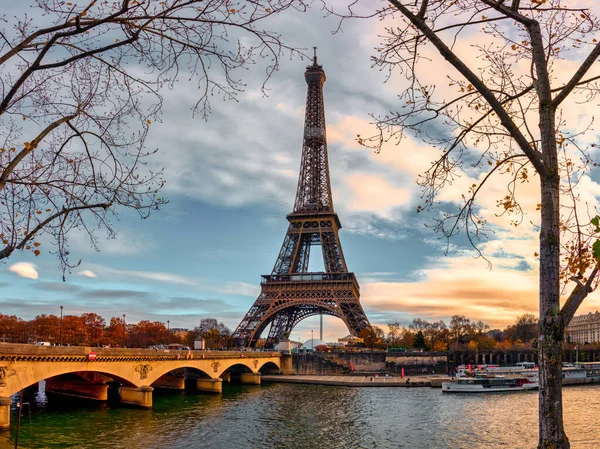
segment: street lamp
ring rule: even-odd
[[[125,347],[125,330],[126,324],[125,317],[126,319],[126,314],[123,314],[123,328],[122,343],[122,347]]]
[[[311,349],[314,350],[314,339],[313,332],[315,331],[311,330]]]
[[[62,326],[63,318],[63,305],[60,305],[60,332],[59,343],[61,347],[62,345],[63,341],[63,330]]]
[[[167,320],[168,334],[168,345],[170,345],[170,320]]]

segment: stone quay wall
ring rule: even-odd
[[[404,367],[405,374],[432,373],[446,373],[446,353],[388,353],[384,351],[374,351],[372,352],[343,352],[296,354],[292,354],[292,374],[312,374],[316,375],[337,374],[389,373],[400,374]]]
[[[408,352],[404,353],[380,351],[360,352],[343,352],[296,354],[292,354],[290,374],[311,375],[385,373],[400,375],[404,369],[405,375],[426,374],[444,374],[462,364],[482,364],[513,365],[520,362],[532,362],[537,363],[538,355],[536,349],[527,349],[505,350],[497,349],[481,351]],[[594,349],[580,348],[577,355],[575,350],[565,350],[563,356],[564,362],[585,362],[600,361],[600,349]],[[354,371],[350,370],[353,365]]]

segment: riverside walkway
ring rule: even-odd
[[[408,376],[404,378],[399,377],[371,376],[361,376],[357,375],[353,376],[331,375],[262,375],[262,382],[271,382],[324,385],[335,386],[358,387],[432,387],[431,377],[426,376]]]

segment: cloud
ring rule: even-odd
[[[77,273],[77,275],[82,276],[93,278],[97,278],[97,275],[93,272],[89,270],[82,270]]]
[[[373,212],[382,217],[389,217],[390,213],[392,209],[406,204],[410,197],[410,190],[396,187],[383,177],[356,173],[346,177],[346,182],[351,191],[351,197],[346,206],[353,210],[357,210]]]
[[[488,270],[484,261],[470,257],[459,256],[433,260],[428,268],[420,270],[420,282],[373,282],[362,285],[361,300],[368,314],[371,311],[382,315],[404,313],[407,325],[415,316],[433,320],[443,319],[447,321],[453,314],[465,315],[473,320],[481,320],[493,327],[502,328],[513,322],[516,317],[524,313],[536,313],[538,306],[538,279],[535,258],[529,257],[525,260],[519,260],[516,266],[505,268],[496,263],[494,269]],[[528,265],[526,269],[521,263]]]
[[[215,287],[209,287],[205,289],[226,295],[235,295],[244,296],[257,297],[260,292],[260,286],[253,284],[242,282],[231,282]]]
[[[20,262],[12,265],[8,268],[9,271],[14,273],[21,277],[37,280],[39,276],[37,271],[37,267],[35,264],[24,262]]]
[[[144,299],[149,297],[150,293],[143,291],[120,289],[95,289],[93,290],[89,290],[81,293],[80,296],[87,298],[102,299]]]
[[[170,297],[166,300],[158,302],[154,307],[155,309],[152,313],[169,315],[170,314],[175,314],[179,315],[182,311],[186,315],[208,313],[215,313],[215,316],[221,316],[221,312],[232,310],[235,307],[219,298],[211,299],[203,299],[195,297],[185,296],[177,296],[175,297]]]
[[[97,244],[102,254],[114,256],[135,256],[150,253],[157,246],[151,238],[138,229],[133,229],[123,226],[119,226],[117,234],[113,236],[106,236],[105,238],[97,232],[94,235],[98,240]],[[70,231],[69,236],[69,243],[75,252],[86,254],[96,254],[97,250],[91,242],[88,234],[82,230],[75,229]]]
[[[70,292],[76,292],[81,290],[81,287],[76,285],[66,283],[54,282],[38,282],[35,286],[35,288],[46,291],[51,290],[49,291]]]
[[[79,273],[88,272],[94,274],[95,276],[100,275],[105,278],[117,281],[128,281],[139,280],[182,285],[195,286],[201,285],[199,281],[193,278],[188,277],[172,273],[164,272],[129,270],[123,270],[96,264],[87,264],[88,269],[84,270]]]

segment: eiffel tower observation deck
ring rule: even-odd
[[[239,347],[254,347],[263,332],[269,327],[265,347],[271,347],[283,338],[288,338],[292,330],[299,322],[308,317],[321,314],[334,316],[343,320],[351,334],[355,336],[370,325],[360,303],[360,288],[354,273],[348,271],[338,233],[342,226],[333,206],[327,148],[323,88],[326,78],[323,68],[317,63],[316,48],[313,63],[305,69],[305,79],[308,86],[302,154],[298,185],[293,212],[287,215],[289,226],[280,251],[271,274],[262,276],[261,293],[232,335]],[[323,259],[324,272],[308,272],[311,247],[320,246]]]

